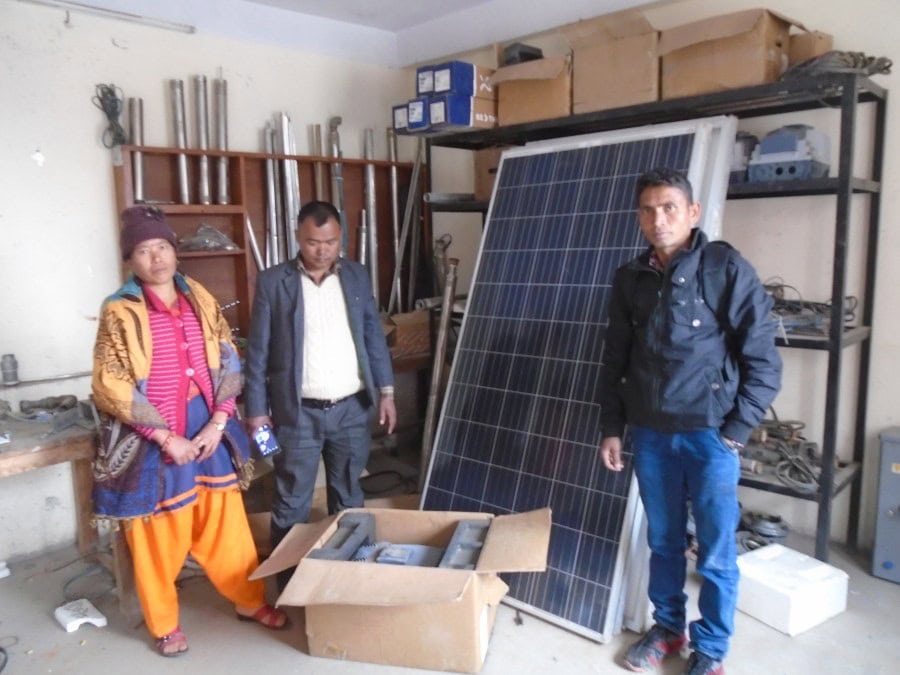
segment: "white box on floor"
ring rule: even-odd
[[[848,592],[848,575],[843,571],[816,559],[778,544],[772,544],[737,557],[741,575],[737,606],[739,610],[792,637],[844,611]]]

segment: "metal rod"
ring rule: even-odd
[[[299,168],[297,160],[293,159],[289,161],[291,184],[291,189],[294,201],[294,210],[290,224],[290,238],[286,243],[291,259],[295,258],[299,253],[299,243],[297,239],[297,226],[298,228],[297,216],[302,205],[302,196],[300,191]],[[289,154],[293,156],[297,156],[297,147],[295,133],[293,124],[288,117],[288,142]]]
[[[363,265],[367,264],[368,231],[367,224],[367,214],[365,209],[362,208],[359,232],[358,247],[358,261]]]
[[[287,259],[286,252],[286,244],[284,239],[285,225],[285,215],[283,199],[283,191],[281,187],[282,181],[282,162],[273,158],[274,191],[275,195],[276,216],[276,220],[278,244],[278,262],[283,262]],[[278,130],[274,125],[270,133],[273,152],[279,147],[278,134]]]
[[[143,114],[143,99],[133,97],[128,99],[129,111],[129,122],[131,138],[131,144],[139,147],[144,145]],[[132,154],[133,178],[133,197],[135,202],[139,203],[144,201],[143,153],[135,150]]]
[[[387,127],[388,158],[391,163],[389,176],[391,197],[392,231],[394,258],[394,266],[400,266],[399,241],[399,199],[398,170],[396,164],[398,156],[397,139],[396,133],[392,127]],[[397,300],[397,310],[403,313],[403,297],[401,285],[401,279],[398,274],[395,278]]]
[[[284,216],[283,227],[285,248],[287,259],[293,259],[298,251],[298,244],[296,240],[296,217],[299,210],[298,199],[295,188],[296,172],[296,161],[286,157],[293,154],[292,145],[292,139],[291,121],[287,113],[280,113],[279,122],[279,151],[285,156],[282,160],[282,189],[284,209]]]
[[[378,245],[375,165],[368,162],[365,166],[365,197],[367,217],[369,256],[369,268],[374,297],[376,306],[380,306],[380,299],[378,265]],[[364,136],[364,157],[368,160],[374,160],[374,129],[365,129]]]
[[[247,215],[245,218],[245,223],[248,235],[248,239],[251,251],[258,270],[263,270],[265,267],[261,254],[255,232],[250,219]]]
[[[418,488],[421,495],[423,490],[433,445],[433,440],[444,368],[446,357],[449,329],[452,317],[457,275],[458,259],[450,258],[447,262],[447,268],[444,280],[444,290],[434,356],[424,424]]]
[[[404,217],[400,236],[399,249],[401,253],[401,264],[396,265],[394,272],[394,279],[399,276],[402,265],[402,261],[409,233],[413,204],[415,202],[418,189],[419,177],[424,159],[424,141],[420,137],[417,142],[416,157],[414,164],[404,212]],[[392,314],[397,302],[396,287],[396,281],[392,280],[391,287],[391,294],[388,305],[388,313]]]
[[[321,201],[328,201],[326,186],[325,165],[323,162],[317,161],[314,166],[314,172],[316,200]],[[313,125],[313,153],[317,156],[323,156],[323,147],[322,128],[320,124]]]
[[[417,199],[414,203],[413,208],[413,215],[411,223],[412,230],[411,233],[409,271],[408,280],[408,307],[412,307],[415,300],[417,281],[419,270],[419,263],[422,241],[421,201]]]
[[[274,129],[268,121],[264,130],[264,146],[267,157],[265,161],[266,183],[266,267],[281,263],[277,208],[274,160],[271,156],[273,152],[273,137]]]
[[[332,201],[339,213],[342,232],[342,240],[341,251],[342,255],[347,255],[348,249],[348,237],[344,198],[342,166],[340,160],[331,164],[331,185]],[[329,144],[331,156],[338,160],[342,157],[338,127],[343,120],[339,115],[329,118]]]
[[[177,148],[186,148],[186,135],[183,84],[183,80],[171,79],[170,86],[172,102],[175,143]],[[190,204],[190,198],[187,159],[185,154],[178,154],[177,159],[177,169],[180,204]]]
[[[224,151],[228,149],[227,114],[227,83],[225,79],[218,78],[213,81],[216,106],[216,119],[217,149]],[[225,205],[230,203],[228,157],[220,156],[217,161],[217,193],[216,200],[218,204]]]
[[[194,79],[194,83],[196,119],[197,147],[203,150],[209,149],[209,130],[207,88],[207,79],[205,75],[196,75]],[[202,204],[206,205],[211,203],[210,186],[209,157],[201,154],[198,159],[199,174],[198,181],[198,201]]]

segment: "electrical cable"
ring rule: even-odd
[[[4,647],[0,647],[0,673],[4,670],[8,661],[8,655]]]
[[[102,136],[102,142],[105,148],[110,148],[127,143],[127,137],[124,129],[118,121],[122,111],[123,105],[122,90],[113,84],[97,84],[95,89],[96,93],[91,99],[94,105],[104,113],[109,123]]]

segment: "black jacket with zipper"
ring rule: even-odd
[[[604,437],[622,436],[626,423],[671,433],[715,427],[725,437],[745,444],[753,428],[759,424],[781,385],[781,358],[774,343],[776,324],[770,317],[772,302],[751,265],[731,247],[712,264],[703,251],[710,245],[703,231],[693,229],[689,247],[676,253],[663,271],[649,265],[651,249],[617,270],[612,287],[604,351],[601,390],[601,421]]]

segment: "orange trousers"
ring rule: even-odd
[[[248,581],[248,577],[258,565],[258,557],[249,527],[240,491],[203,491],[199,493],[196,501],[177,511],[159,514],[146,520],[135,519],[125,534],[133,558],[136,588],[149,632],[156,638],[169,634],[179,625],[178,599],[175,582],[189,552],[201,566],[216,589],[239,608],[253,611],[264,604],[264,584],[262,580]]]

